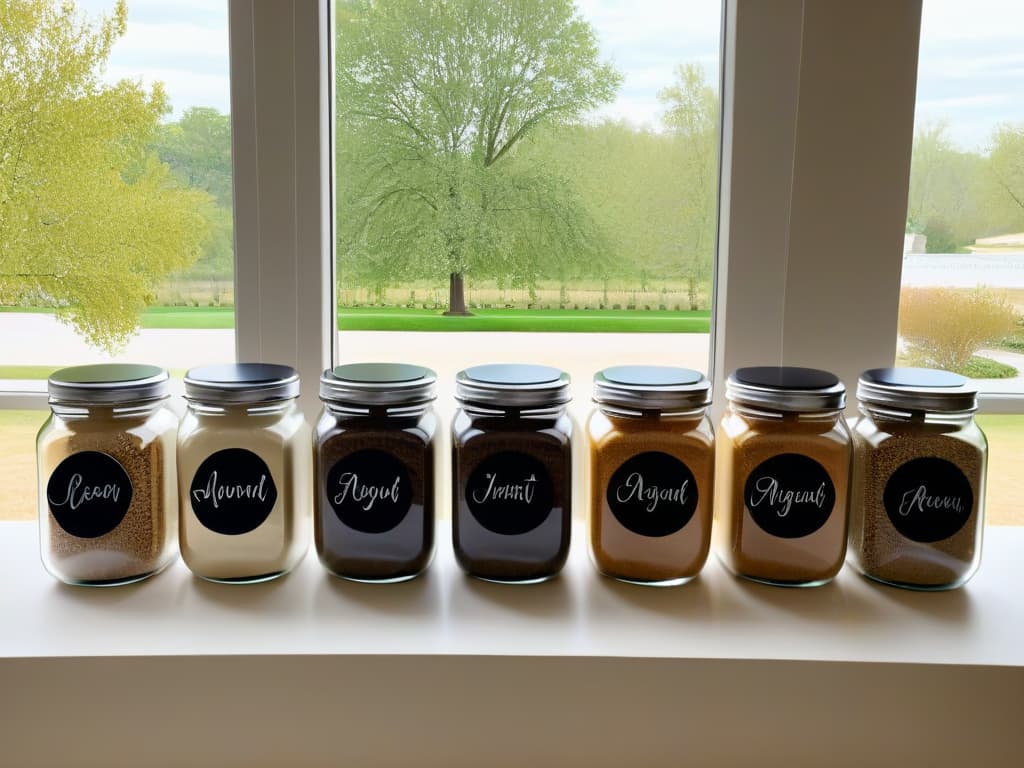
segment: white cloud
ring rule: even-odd
[[[937,98],[931,99],[920,99],[917,103],[917,110],[927,112],[938,112],[962,109],[966,108],[995,106],[1012,103],[1014,94],[1006,93],[989,93],[960,97]]]
[[[155,56],[168,53],[180,56],[196,56],[221,60],[226,70],[228,63],[228,36],[226,27],[220,29],[187,22],[164,23],[130,22],[126,34],[115,44],[115,53],[119,55],[132,55],[143,54]]]
[[[164,68],[148,68],[142,74],[137,68],[123,67],[110,67],[106,74],[106,81],[116,82],[122,79],[141,80],[148,89],[157,81],[162,82],[170,98],[173,110],[172,119],[177,119],[185,109],[191,106],[207,106],[214,107],[225,113],[230,112],[230,81],[227,74],[207,74],[184,69]]]
[[[1018,0],[926,0],[923,5],[922,20],[922,39],[932,42],[952,42],[1012,40],[1020,47],[1024,23],[1024,5]]]

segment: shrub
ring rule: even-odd
[[[965,368],[976,351],[984,345],[1000,340],[1013,330],[1016,318],[1012,306],[1002,297],[984,287],[966,291],[948,288],[905,288],[901,294],[899,321],[899,332],[909,348],[909,356],[917,362],[949,370],[959,370]]]
[[[985,357],[973,356],[963,368],[957,370],[956,372],[971,378],[984,378],[999,379],[1012,378],[1018,375],[1018,370],[1014,367]]]
[[[621,309],[621,305],[618,303],[616,303],[612,305],[612,309],[615,310],[619,310]]]

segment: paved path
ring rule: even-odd
[[[577,412],[581,403],[589,403],[591,378],[595,370],[611,365],[653,363],[682,365],[704,371],[708,369],[709,335],[699,334],[423,332],[346,331],[339,334],[339,361],[407,361],[428,365],[437,371],[439,378],[439,405],[447,401],[453,393],[453,379],[457,371],[469,365],[500,361],[525,361],[557,366],[571,373]],[[0,313],[0,364],[60,366],[100,362],[150,362],[180,371],[196,365],[234,360],[234,331],[219,329],[143,329],[119,352],[110,356],[88,345],[68,327],[47,314]]]

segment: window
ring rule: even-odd
[[[900,260],[898,244],[906,225],[905,205],[913,115],[910,109],[916,51],[906,43],[918,34],[914,7],[835,8],[792,3],[770,9],[730,0],[726,2],[722,67],[728,85],[722,105],[721,263],[715,288],[714,369],[720,401],[722,377],[732,368],[755,361],[805,364],[832,369],[850,383],[862,369],[894,360]],[[297,365],[308,383],[332,360],[386,353],[384,344],[357,349],[336,333],[331,226],[323,212],[334,210],[333,189],[325,169],[331,165],[329,106],[334,102],[322,69],[330,43],[327,4],[237,4],[231,6],[231,104],[235,181],[237,354],[242,359],[272,359]],[[40,407],[42,400],[11,394],[25,386],[5,380],[2,403],[9,421],[15,408]],[[579,5],[589,19],[623,34],[622,19],[594,4]],[[653,342],[683,357],[679,342],[665,334]],[[316,410],[315,388],[307,385],[303,394],[310,413]],[[599,59],[622,65],[617,52],[601,49]],[[690,8],[684,28],[692,31],[701,15]],[[700,60],[707,48],[697,47],[678,58]],[[706,83],[714,82],[714,64],[704,59]],[[634,16],[661,21],[664,14],[647,10]],[[576,379],[584,391],[592,366]],[[540,335],[538,349],[559,349]],[[16,348],[4,333],[4,357]],[[588,118],[599,123],[609,112],[596,111]],[[850,217],[873,225],[849,228]],[[22,436],[23,458],[31,455],[31,447]],[[466,298],[478,296],[468,279]],[[231,355],[230,341],[217,357]]]
[[[928,0],[923,8],[913,151],[902,275],[899,358],[902,362],[949,368],[970,377],[984,394],[982,411],[1024,412],[1024,401],[1013,397],[1024,394],[1024,94],[1020,25],[1009,20],[1021,11],[994,0],[973,3],[969,9],[955,2]],[[1014,467],[1020,459],[1024,422],[1021,416],[985,414],[979,419],[990,440],[991,460],[987,498],[990,523],[1021,524]]]
[[[191,365],[235,359],[231,143],[226,2],[184,6],[163,2],[91,0],[66,6],[48,2],[15,4],[5,17],[0,65],[0,181],[5,190],[0,228],[0,385],[5,405],[44,407],[45,378],[57,367],[103,361],[144,361],[164,365],[177,380]],[[39,410],[14,410],[0,408],[0,483],[5,489],[2,516],[31,517],[35,508],[34,433],[45,416]]]
[[[596,370],[615,363],[658,362],[708,370],[717,210],[721,5],[703,0],[651,3],[642,10],[616,0],[515,0],[503,3],[450,3],[437,13],[411,2],[370,3],[340,0],[335,4],[336,228],[338,347],[342,361],[380,359],[426,363],[437,370],[442,386],[438,407],[444,417],[451,413],[450,384],[461,367],[498,360],[541,362],[568,370],[574,380],[574,411],[581,420],[589,408],[591,377]]]

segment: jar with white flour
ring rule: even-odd
[[[185,378],[187,410],[179,428],[177,459],[180,507],[180,544],[183,560],[194,573],[208,580],[239,583],[265,581],[287,573],[300,562],[308,547],[311,522],[311,467],[310,430],[298,406],[299,378],[293,367],[252,362],[192,368]]]

